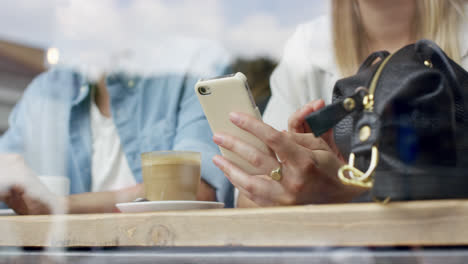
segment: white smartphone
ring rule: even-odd
[[[230,121],[229,116],[230,112],[239,112],[247,114],[261,120],[261,115],[251,94],[245,75],[241,73],[237,73],[229,75],[205,80],[199,80],[195,86],[195,91],[209,123],[213,133],[222,133],[231,135],[267,153],[270,152],[268,148],[263,142],[253,135],[239,128]],[[221,152],[225,158],[229,160],[248,173],[254,174],[259,171],[248,162],[234,153],[230,151],[220,147]]]

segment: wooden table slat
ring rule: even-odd
[[[468,245],[468,200],[446,200],[444,201],[424,201],[392,203],[385,205],[371,203],[366,204],[319,205],[257,209],[231,209],[196,211],[128,214],[67,215],[43,216],[0,216],[0,246],[108,247],[121,246],[245,246],[268,247],[353,246],[439,246]]]

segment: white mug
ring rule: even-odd
[[[53,193],[57,195],[64,196],[69,195],[70,191],[70,181],[67,177],[61,176],[56,176],[43,175],[39,176],[40,181]]]

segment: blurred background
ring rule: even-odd
[[[171,0],[20,0],[8,1],[4,0],[0,9],[0,135],[8,128],[7,117],[29,82],[38,74],[56,65],[64,65],[78,68],[91,76],[121,68],[128,68],[135,72],[146,72],[154,67],[155,62],[147,59],[160,52],[159,44],[172,37],[199,38],[216,40],[232,55],[233,70],[245,72],[248,77],[253,92],[261,107],[269,95],[268,78],[280,58],[286,41],[298,24],[306,22],[325,13],[328,7],[328,1],[324,0]]]

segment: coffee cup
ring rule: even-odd
[[[67,177],[61,176],[56,176],[42,175],[40,176],[39,177],[40,181],[48,188],[48,190],[57,195],[64,196],[69,195],[70,191],[70,181]]]
[[[145,199],[152,201],[172,201],[181,200],[185,201],[196,200],[197,193],[200,180],[200,173],[201,153],[197,152],[183,151],[155,151],[141,154],[142,164],[142,170],[143,182],[145,193]]]

